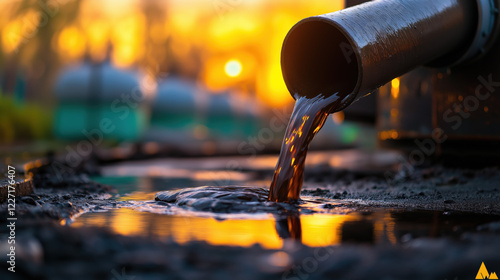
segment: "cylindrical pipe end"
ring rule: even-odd
[[[281,61],[283,76],[288,89],[295,99],[298,95],[312,97],[320,95],[329,96],[336,93],[343,99],[343,103],[348,103],[350,93],[355,92],[359,86],[358,81],[360,65],[355,49],[343,31],[331,21],[324,20],[319,17],[311,17],[301,21],[294,26],[285,39],[282,50]]]
[[[404,1],[392,0],[370,2],[333,13],[307,18],[296,24],[289,32],[283,43],[281,62],[284,80],[293,97],[304,96],[314,97],[320,95],[329,96],[337,93],[342,99],[342,104],[335,110],[341,110],[358,98],[372,91],[393,79],[417,67],[440,59],[449,65],[453,63],[456,53],[460,57],[474,39],[478,22],[477,0],[408,0]]]

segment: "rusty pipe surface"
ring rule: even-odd
[[[380,0],[369,2],[333,13],[306,18],[299,22],[290,30],[283,43],[281,61],[284,80],[292,96],[316,96],[321,94],[327,96],[339,92],[343,99],[342,105],[338,110],[342,109],[358,98],[369,93],[380,86],[420,65],[448,66],[472,58],[478,48],[477,36],[487,37],[477,32],[484,33],[484,27],[478,28],[482,21],[490,24],[494,11],[486,10],[486,15],[480,4],[486,2],[482,0]]]

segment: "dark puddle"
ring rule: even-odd
[[[155,196],[156,201],[168,203],[168,204],[183,207],[192,211],[201,211],[217,213],[269,213],[278,214],[284,211],[299,211],[299,204],[277,203],[268,201],[269,189],[257,187],[233,186],[224,186],[220,187],[212,186],[189,188],[180,190],[159,192]]]
[[[149,187],[131,192],[134,184],[128,179],[121,182],[128,194],[122,196],[114,205],[86,213],[74,218],[69,224],[74,227],[90,226],[106,228],[118,234],[133,236],[144,236],[171,239],[181,244],[192,241],[204,241],[213,245],[225,245],[247,247],[257,243],[266,248],[281,248],[288,240],[301,243],[312,247],[356,243],[391,245],[402,244],[421,238],[447,238],[459,240],[463,234],[488,228],[488,224],[500,220],[498,216],[481,215],[470,213],[434,211],[409,211],[394,209],[358,208],[347,205],[343,200],[335,200],[318,197],[305,197],[297,204],[268,202],[268,190],[264,188],[231,186],[225,187],[199,187],[176,190],[174,186],[163,187],[164,191]],[[138,189],[146,182],[144,178],[135,182]],[[123,194],[118,183],[119,192]]]

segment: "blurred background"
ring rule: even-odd
[[[245,154],[277,152],[294,103],[281,77],[280,53],[283,40],[289,29],[302,18],[345,8],[344,0],[147,0],[9,0],[0,2],[0,141],[3,153],[19,152],[23,154],[62,149],[61,143],[72,143],[75,149],[84,149],[88,143],[107,148],[97,153],[102,158],[125,158],[139,156],[172,154],[187,155]],[[350,123],[342,112],[332,116],[314,143],[314,149],[358,146],[373,147],[376,139],[370,116],[365,122]],[[374,101],[368,110],[373,115]]]

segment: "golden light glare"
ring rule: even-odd
[[[399,78],[396,78],[391,81],[391,94],[394,99],[397,99],[399,94],[400,80]]]
[[[85,33],[88,39],[88,46],[91,57],[97,61],[103,60],[105,58],[107,49],[107,45],[109,41],[109,29],[108,22],[104,20],[95,20],[91,21],[85,22]]]
[[[224,68],[225,70],[226,75],[230,76],[231,77],[236,77],[240,75],[242,71],[243,68],[241,62],[235,59],[231,59],[226,63]]]
[[[120,19],[118,23],[112,28],[111,38],[114,48],[112,56],[113,62],[118,66],[126,67],[132,65],[142,54],[143,47],[141,45],[144,36],[145,26],[145,17],[141,14],[131,14]]]
[[[21,33],[22,31],[22,26],[21,21],[17,20],[9,23],[7,25],[3,30],[2,34],[2,38],[3,48],[5,49],[7,53],[9,53],[16,49],[19,45],[22,39]]]
[[[203,241],[213,245],[237,246],[248,247],[254,244],[259,244],[268,249],[279,249],[283,247],[283,241],[279,236],[276,230],[276,221],[272,218],[251,220],[247,219],[236,219],[218,220],[210,218],[191,216],[162,215],[137,211],[125,208],[111,210],[108,214],[96,213],[86,213],[75,220],[70,226],[74,227],[93,226],[108,228],[115,233],[128,236],[144,236],[169,238],[181,244],[194,241]],[[301,215],[300,220],[303,245],[314,247],[321,247],[342,244],[342,228],[345,223],[356,221],[365,221],[375,225],[373,234],[378,242],[384,238],[388,238],[394,245],[397,241],[395,233],[395,223],[390,214],[378,213],[368,219],[362,215],[356,213],[335,215],[327,214]],[[269,256],[268,260],[272,265],[280,267],[291,263],[288,255],[278,252]],[[133,199],[147,199],[136,197]]]
[[[154,69],[158,66],[167,72],[175,68],[180,74],[198,78],[200,83],[212,91],[236,90],[246,96],[251,96],[271,107],[280,107],[290,105],[293,100],[283,80],[280,63],[282,43],[290,28],[301,19],[309,16],[333,12],[344,7],[344,1],[316,0],[286,0],[266,1],[262,0],[242,1],[226,1],[218,2],[198,0],[188,1],[183,0],[153,1],[157,4],[145,5],[150,1],[130,0],[86,0],[81,3],[74,17],[65,19],[64,24],[54,21],[54,27],[61,28],[54,31],[53,47],[64,63],[70,60],[82,59],[87,53],[94,60],[99,61],[110,55],[112,62],[119,67],[141,67]],[[33,40],[33,47],[36,41],[30,37],[37,35],[36,15],[41,11],[33,10],[17,15],[13,13],[17,8],[13,1],[0,1],[0,42],[4,55],[9,54],[21,47],[29,40]],[[61,14],[66,14],[65,8],[72,5],[61,5]]]
[[[40,12],[32,9],[30,9],[24,13],[11,21],[6,23],[1,33],[3,47],[8,54],[14,51],[24,43],[30,40],[34,36],[36,35],[38,28],[38,22],[40,19]]]
[[[400,84],[400,82],[399,78],[396,78],[392,80],[391,83],[392,87],[395,88],[399,88]]]
[[[58,41],[59,50],[67,57],[72,58],[77,58],[82,56],[85,51],[86,45],[86,40],[84,34],[77,28],[73,26],[67,27],[60,33]]]
[[[391,132],[391,138],[393,139],[397,139],[398,137],[399,136],[397,131],[393,130]]]

